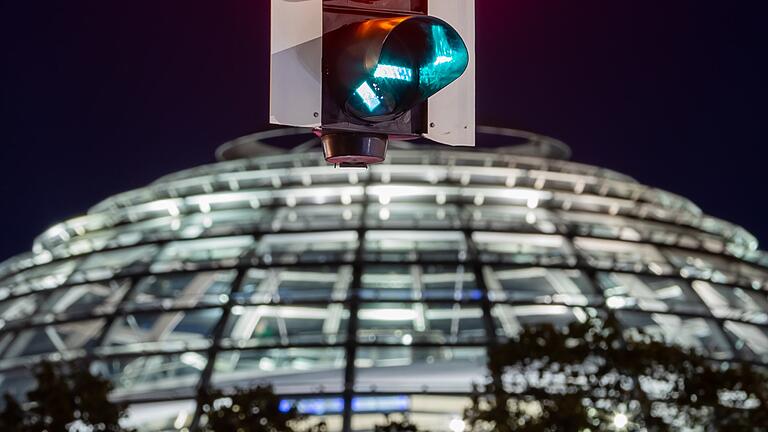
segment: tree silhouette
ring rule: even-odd
[[[584,323],[575,323],[560,331],[551,324],[525,328],[516,339],[491,349],[489,356],[490,384],[474,396],[472,406],[464,413],[470,431],[526,432],[641,431],[716,431],[725,432],[768,431],[768,387],[765,374],[746,364],[710,360],[693,351],[669,345],[639,332],[631,338],[625,338],[614,318],[603,321],[594,319]]]
[[[118,421],[126,415],[125,405],[110,402],[107,396],[112,389],[112,384],[104,378],[92,375],[84,363],[69,363],[65,364],[44,362],[35,367],[36,388],[27,394],[28,400],[23,409],[18,402],[8,394],[4,395],[5,407],[0,417],[0,430],[12,432],[41,432],[66,431],[77,424],[96,430],[110,432],[130,432],[120,426]]]
[[[205,416],[201,430],[205,432],[222,432],[229,431],[252,432],[324,432],[328,430],[323,422],[309,426],[305,426],[307,416],[299,413],[295,406],[285,409],[281,409],[281,398],[275,395],[271,386],[258,386],[250,389],[237,389],[233,394],[226,394],[220,391],[210,392],[203,392],[200,398]]]
[[[405,420],[401,422],[393,421],[389,420],[387,424],[382,425],[378,425],[374,427],[374,432],[419,432],[418,427]],[[424,432],[429,432],[427,431],[421,431]]]

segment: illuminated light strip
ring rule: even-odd
[[[369,82],[365,82],[355,91],[359,95],[370,111],[372,111],[380,105],[380,101],[375,93],[368,83]]]
[[[377,66],[377,68],[374,73],[374,77],[379,78],[385,78],[406,81],[410,82],[412,79],[413,73],[410,68],[389,65],[381,64]]]

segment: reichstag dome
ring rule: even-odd
[[[94,206],[84,215],[57,224],[35,238],[32,251],[0,264],[0,393],[7,392],[22,400],[34,384],[30,366],[41,360],[89,359],[92,370],[114,381],[113,399],[131,404],[125,425],[143,431],[185,431],[200,414],[194,400],[199,388],[231,388],[270,383],[286,404],[328,422],[331,431],[340,431],[345,415],[354,431],[369,431],[389,412],[406,412],[413,423],[433,432],[462,431],[462,414],[475,384],[487,382],[487,344],[515,336],[523,326],[540,323],[567,324],[611,311],[628,332],[636,328],[714,358],[768,365],[768,255],[759,251],[756,239],[740,227],[706,215],[686,198],[643,185],[617,172],[568,161],[570,150],[557,140],[506,129],[480,128],[482,147],[474,149],[391,142],[386,163],[363,170],[337,169],[326,165],[316,137],[306,130],[274,130],[238,139],[219,148],[219,162],[168,175],[146,187],[116,195]]]

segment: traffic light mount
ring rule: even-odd
[[[330,163],[359,166],[380,162],[385,158],[387,137],[410,138],[424,137],[443,144],[473,146],[475,134],[474,0],[373,0],[362,2],[343,0],[272,0],[272,17],[270,122],[274,124],[311,127],[323,138],[325,156]]]

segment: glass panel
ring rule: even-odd
[[[324,306],[234,306],[224,332],[224,337],[229,339],[224,345],[241,347],[280,344],[337,343],[345,341],[346,329],[349,313],[343,304],[334,304]]]
[[[178,397],[190,397],[207,362],[207,353],[188,352],[180,354],[143,356],[134,358],[128,357],[120,357],[94,361],[91,367],[93,372],[101,375],[111,380],[115,387],[111,396],[117,400],[142,395],[149,398]]]
[[[151,267],[151,272],[162,272],[185,269],[190,270],[206,267],[232,267],[238,264],[239,259],[243,257],[254,243],[254,239],[250,236],[241,236],[173,242],[169,243],[162,251]]]
[[[479,305],[445,304],[399,303],[363,303],[358,313],[359,323],[357,338],[360,342],[373,343],[377,342],[409,345],[414,342],[453,343],[484,340],[485,336],[482,310]]]
[[[238,351],[222,351],[217,355],[212,380],[213,384],[219,388],[252,387],[259,385],[271,384],[277,393],[299,394],[337,392],[343,391],[343,379],[345,363],[345,348],[280,348],[278,349]]]
[[[589,265],[597,268],[639,272],[647,269],[656,274],[667,274],[672,273],[672,268],[656,247],[650,245],[618,241],[578,237],[574,239],[574,245],[583,254]]]
[[[463,232],[445,231],[368,231],[365,238],[365,259],[373,261],[389,261],[393,262],[414,261],[454,261],[466,259],[467,250],[465,238]]]
[[[412,266],[404,265],[369,265],[364,268],[362,278],[362,285],[360,294],[361,298],[374,299],[404,300],[417,299],[418,295],[412,272]]]
[[[499,262],[550,265],[576,265],[576,260],[572,250],[563,237],[554,235],[520,234],[482,232],[474,232],[472,237],[477,247],[481,260],[485,262]]]
[[[82,236],[77,236],[66,242],[61,243],[49,249],[53,256],[58,257],[69,257],[69,256],[86,254],[101,250],[106,246],[111,238],[115,236],[115,231],[111,230],[107,230],[94,233],[90,233]]]
[[[100,333],[105,323],[104,319],[75,322],[34,328],[19,332],[13,343],[9,348],[4,357],[9,359],[19,357],[72,350],[82,348],[89,348]]]
[[[178,400],[180,401],[157,402],[142,404],[133,404],[128,407],[127,412],[127,416],[119,421],[122,428],[139,432],[177,431],[190,426],[197,406],[195,400]]]
[[[715,317],[743,320],[752,322],[758,324],[768,324],[768,302],[762,293],[753,292],[739,288],[723,286],[702,281],[693,281],[692,286],[707,305]]]
[[[455,266],[437,265],[427,265],[416,267],[420,270],[421,282],[421,298],[426,300],[441,299],[468,300],[480,300],[482,297],[482,291],[477,287],[475,275],[470,269],[462,265]]]
[[[737,282],[737,267],[721,257],[712,255],[703,254],[671,249],[667,249],[666,254],[673,265],[679,269],[681,276],[688,278],[706,279],[716,283],[733,283]]]
[[[289,264],[302,262],[313,263],[333,262],[342,261],[348,262],[353,261],[358,244],[357,233],[353,231],[340,231],[336,232],[288,234],[272,234],[262,237],[257,253],[266,264],[278,263],[283,264]]]
[[[69,283],[80,283],[88,281],[101,280],[108,279],[120,274],[131,273],[143,271],[157,251],[157,247],[152,245],[138,247],[106,252],[102,252],[88,256],[85,260],[72,275],[69,280]]]
[[[510,206],[468,206],[463,211],[463,218],[469,222],[470,226],[475,229],[482,230],[488,229],[491,230],[523,232],[538,232],[546,234],[554,234],[557,230],[556,226],[557,220],[551,212],[541,209],[532,209],[525,206],[520,207]]]
[[[438,432],[450,432],[465,431],[463,417],[464,411],[471,406],[471,400],[467,397],[462,397],[431,395],[404,395],[402,396],[391,396],[367,397],[360,405],[371,406],[370,414],[356,414],[352,420],[352,430],[357,431],[372,431],[376,426],[388,424],[387,419],[398,422],[406,420],[423,431]],[[357,410],[357,413],[365,411]]]
[[[352,268],[348,266],[333,267],[302,268],[296,267],[288,268],[254,269],[248,270],[241,289],[233,295],[236,301],[243,303],[268,303],[328,300],[340,301],[346,298],[352,275]]]
[[[675,279],[619,273],[599,273],[597,277],[599,282],[605,293],[607,306],[614,309],[629,308],[636,308],[648,311],[707,314],[707,309],[701,301],[691,289],[686,281]]]
[[[355,391],[367,392],[372,391],[391,392],[472,392],[474,384],[485,383],[487,375],[487,356],[485,348],[463,347],[359,347],[355,361],[356,375]]]
[[[360,223],[362,208],[358,203],[353,205],[325,205],[305,206],[289,208],[280,208],[276,213],[275,217],[270,221],[269,228],[273,231],[306,231],[328,229],[356,229]]]
[[[215,211],[208,213],[197,213],[187,216],[180,220],[176,219],[169,221],[169,226],[164,228],[166,233],[170,231],[176,233],[175,237],[179,238],[192,239],[203,236],[208,237],[213,237],[244,234],[250,232],[258,231],[261,226],[268,226],[273,219],[272,211],[267,209],[249,209],[245,210],[235,210]]]
[[[430,300],[479,300],[482,296],[481,292],[476,286],[474,273],[466,272],[463,265],[456,266],[446,265],[396,265],[367,265],[362,276],[362,287],[360,292],[361,298],[379,300],[417,300],[421,299]]]
[[[372,204],[367,208],[366,226],[370,228],[422,228],[439,229],[458,228],[460,223],[457,206],[451,205],[443,205],[410,203],[411,204],[392,204],[388,205]]]
[[[765,286],[768,287],[768,270],[751,265],[740,263],[738,266],[742,279],[741,283],[742,283],[755,289],[759,289]]]
[[[724,325],[725,330],[735,338],[735,347],[739,352],[741,356],[747,360],[763,362],[768,363],[768,329],[752,325],[730,321],[726,321]]]
[[[0,329],[6,323],[26,318],[32,315],[35,311],[40,298],[38,295],[28,295],[23,297],[6,301],[0,303]]]
[[[194,311],[184,311],[161,313],[139,313],[118,317],[110,329],[104,342],[104,346],[129,345],[125,350],[160,350],[199,349],[209,347],[212,330],[222,315],[222,309],[205,309]],[[114,348],[107,350],[114,353]]]
[[[586,310],[579,308],[574,308],[558,305],[540,305],[520,306],[502,305],[494,305],[491,312],[495,323],[497,336],[506,337],[516,337],[524,327],[533,326],[552,325],[558,328],[564,328],[575,321],[586,322],[590,315],[597,314],[590,310]]]
[[[50,289],[57,287],[65,282],[77,265],[77,260],[66,260],[31,268],[13,277],[13,283],[16,285],[12,287],[12,295],[22,295],[34,291]]]
[[[113,280],[105,282],[72,286],[54,291],[41,307],[39,314],[54,314],[57,319],[65,319],[69,317],[87,315],[101,315],[113,312],[128,289],[130,284],[128,280]]]
[[[631,337],[635,337],[639,331],[669,343],[696,350],[719,359],[731,358],[732,354],[726,338],[714,321],[703,318],[688,318],[679,316],[655,313],[651,314],[636,312],[618,311],[617,316],[624,326],[628,329],[627,334]]]
[[[236,275],[236,271],[220,271],[218,272],[188,273],[165,275],[155,275],[143,278],[138,282],[129,299],[124,303],[124,307],[130,308],[135,307],[145,307],[156,308],[161,305],[165,307],[194,307],[200,305],[216,305],[226,301],[230,292],[232,282]]]
[[[572,305],[585,305],[599,301],[600,297],[586,276],[579,270],[536,268],[512,268],[492,266],[485,266],[483,270],[491,301],[510,302],[558,303]]]

